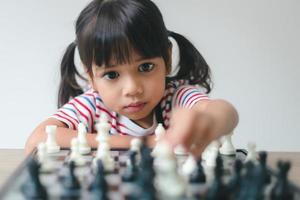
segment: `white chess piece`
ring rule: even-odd
[[[190,177],[188,176],[197,169],[197,163],[195,158],[191,153],[189,156],[183,164],[182,167],[182,171],[183,175],[185,175],[186,177]]]
[[[47,153],[58,153],[60,151],[60,147],[57,145],[56,141],[55,137],[56,139],[56,132],[57,126],[55,125],[49,125],[47,126],[46,126],[45,130],[47,134],[46,147],[47,145]]]
[[[247,156],[245,160],[245,162],[252,161],[253,163],[257,163],[258,161],[258,156],[256,150],[256,144],[254,143],[248,143],[248,151]]]
[[[205,161],[205,165],[208,167],[215,167],[216,165],[216,159],[218,155],[219,152],[220,142],[217,140],[213,141],[212,142],[207,148],[209,149],[205,150],[205,154],[204,155],[202,154],[203,157],[202,157]]]
[[[108,119],[106,115],[103,113],[100,117],[99,122],[95,125],[97,132],[96,140],[101,143],[104,142],[108,142],[109,134],[110,128],[111,130],[111,126],[108,122]]]
[[[53,170],[54,168],[54,166],[50,163],[47,152],[47,148],[46,144],[42,142],[43,143],[39,143],[37,147],[37,158],[41,166],[41,172],[48,172]]]
[[[89,154],[91,152],[91,148],[88,144],[86,136],[87,132],[85,125],[83,123],[79,123],[78,126],[78,134],[79,146],[79,150],[80,154]]]
[[[166,131],[165,130],[162,124],[160,122],[155,130],[156,139],[155,137],[156,144],[151,153],[151,155],[155,157],[158,152],[157,149],[157,145],[161,140],[163,136],[164,136]]]
[[[177,170],[177,162],[174,153],[169,145],[165,142],[160,142],[157,147],[159,152],[160,152],[156,157],[154,161],[154,165],[156,172],[155,183],[156,187],[162,195],[164,200],[165,199],[175,199],[183,197],[185,194],[187,187],[186,183],[183,177],[181,177]]]
[[[177,155],[188,155],[188,153],[184,146],[180,144],[178,145],[174,148],[174,153]]]
[[[215,140],[211,142],[205,149],[202,154],[202,160],[207,160],[210,156],[211,152],[215,152],[216,151],[218,152],[220,147],[220,143],[219,140]]]
[[[230,134],[223,136],[223,142],[221,148],[219,150],[222,155],[235,155],[236,153],[236,151],[232,143],[232,142],[231,138],[232,134]]]
[[[78,138],[73,138],[71,141],[71,150],[70,161],[74,161],[76,165],[80,166],[85,165],[86,161],[82,155],[80,154],[79,149],[79,143]]]
[[[106,143],[102,143],[98,148],[98,150],[96,154],[96,156],[93,161],[95,167],[98,159],[102,160],[102,161],[105,171],[110,172],[114,170],[114,167],[115,163],[113,158],[110,153],[110,148],[108,144]]]

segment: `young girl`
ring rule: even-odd
[[[28,139],[25,152],[30,153],[38,143],[46,140],[45,125],[58,125],[56,137],[58,144],[63,147],[69,147],[71,139],[77,136],[77,127],[80,122],[84,123],[88,131],[87,137],[89,144],[93,147],[97,147],[95,124],[102,113],[106,114],[112,127],[110,141],[111,147],[128,147],[132,137],[148,136],[149,146],[154,144],[153,133],[158,123],[162,123],[167,130],[165,139],[172,145],[182,144],[194,154],[199,155],[208,143],[221,136],[229,133],[236,127],[238,120],[238,115],[234,107],[226,101],[209,99],[207,95],[211,90],[210,72],[209,67],[197,49],[182,35],[167,30],[160,12],[156,5],[150,0],[94,0],[83,9],[76,22],[76,39],[67,48],[61,64],[61,79],[58,102],[59,108],[57,112],[38,126]],[[85,92],[78,82],[78,78],[84,80],[84,75],[79,73],[74,63],[74,53],[77,48],[90,88]],[[174,61],[176,46],[179,51],[178,55],[179,61]]]

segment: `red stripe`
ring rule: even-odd
[[[62,110],[57,111],[60,112],[67,116],[73,120],[78,124],[79,124],[79,121],[75,118],[71,116]]]
[[[175,99],[178,99],[178,97],[182,90],[186,89],[185,88],[181,88],[177,93]]]
[[[190,104],[191,105],[195,102],[193,101],[200,100],[198,101],[203,100],[210,100],[206,95],[206,98],[197,98],[193,100]]]
[[[168,93],[166,96],[163,97],[161,101],[162,101],[168,98],[168,97],[173,95],[173,92]]]
[[[80,114],[81,115],[85,118],[87,122],[89,121],[87,116],[79,110],[75,104],[70,102],[69,104],[73,105],[74,107]]]
[[[109,111],[104,108],[103,108],[98,105],[96,107],[100,110],[106,113],[112,118],[115,120],[116,120],[117,124],[117,125],[122,127],[127,128],[126,126],[118,122],[118,121],[115,116],[112,115]]]
[[[184,95],[190,88],[186,87],[188,88],[183,88],[183,90],[181,90],[181,94],[177,96],[179,96],[179,99],[177,103],[179,105],[181,105],[181,101]]]
[[[186,106],[189,106],[190,105],[189,102],[190,101],[194,102],[195,99],[200,99],[198,98],[192,99],[195,97],[203,97],[207,96],[201,93],[197,93],[188,98],[188,101],[186,102]]]
[[[54,114],[54,116],[57,116],[66,120],[71,123],[73,127],[71,128],[74,130],[76,130],[76,127],[75,129],[76,125],[74,123],[67,118],[58,114]]]
[[[90,121],[87,122],[90,122],[91,127],[93,127],[94,121],[92,115],[92,111],[84,104],[76,98],[74,100],[88,111],[90,116]]]

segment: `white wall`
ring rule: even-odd
[[[208,62],[212,69],[215,86],[211,96],[215,98],[225,98],[234,104],[240,113],[240,123],[235,131],[234,142],[237,147],[245,148],[249,141],[256,142],[259,149],[283,151],[300,151],[300,120],[300,95],[297,87],[300,82],[300,59],[297,54],[300,50],[300,2],[296,0],[263,0],[242,1],[236,0],[225,1],[209,0],[155,0],[163,13],[168,28],[183,34],[193,41]],[[22,148],[27,137],[37,124],[55,111],[58,80],[59,63],[65,48],[74,38],[74,22],[81,9],[89,1],[85,0],[56,0],[40,1],[36,0],[18,1],[13,0],[7,1],[1,0],[0,5],[0,59],[1,63],[0,72],[2,89],[0,126],[2,127],[0,143],[0,148]]]

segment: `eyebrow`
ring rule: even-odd
[[[150,59],[152,58],[141,57],[139,57],[133,61],[136,63],[137,62],[141,62],[141,61]],[[116,67],[116,64],[111,64],[113,65],[108,65],[109,68],[112,68]]]

